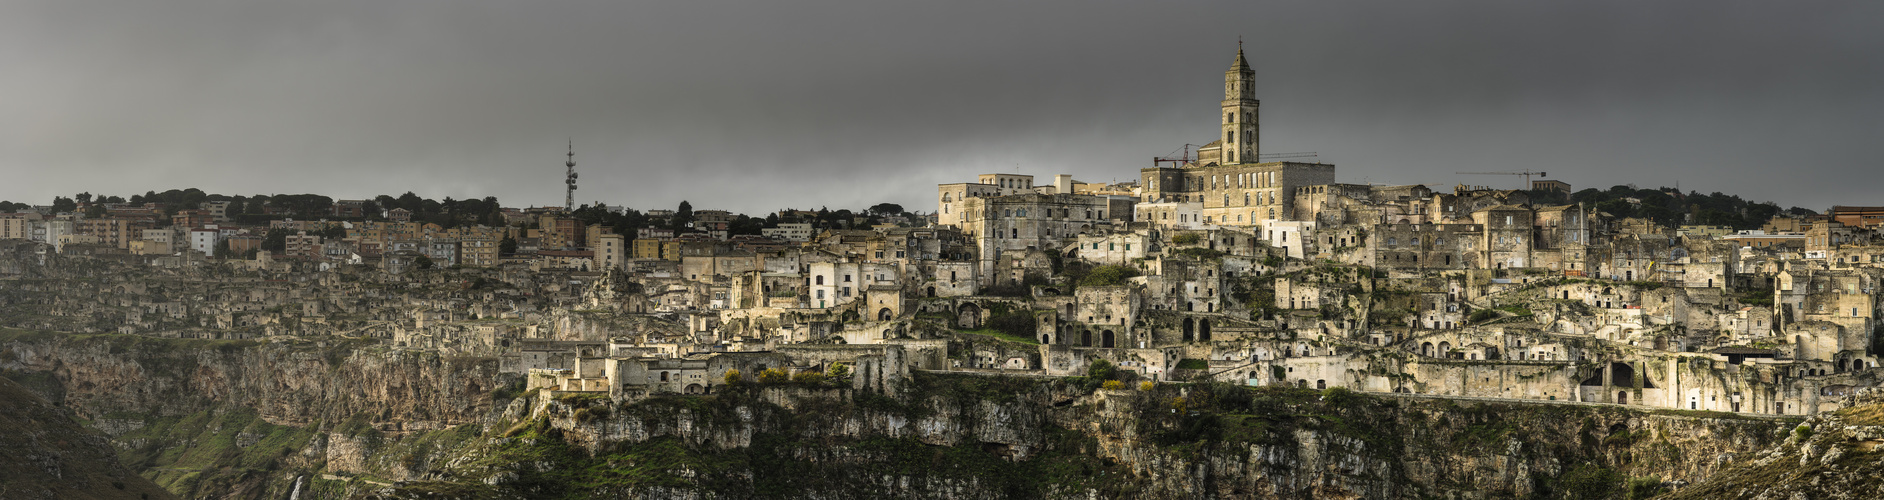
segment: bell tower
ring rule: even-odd
[[[1222,164],[1256,163],[1260,153],[1259,142],[1258,112],[1259,102],[1254,96],[1254,73],[1244,56],[1241,39],[1233,67],[1225,74],[1225,97],[1222,103]]]

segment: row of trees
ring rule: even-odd
[[[334,198],[311,194],[256,195],[252,196],[212,194],[193,187],[160,192],[152,191],[129,197],[95,195],[86,191],[71,197],[54,197],[52,208],[59,212],[76,212],[81,204],[90,206],[87,216],[103,216],[105,203],[158,203],[164,205],[164,224],[179,210],[194,209],[206,202],[228,202],[227,215],[238,222],[255,225],[286,218],[302,220],[339,219],[333,212]],[[500,226],[505,224],[501,204],[496,197],[432,200],[408,191],[398,196],[380,195],[362,203],[360,220],[383,220],[385,212],[397,209],[409,210],[412,221],[438,224],[446,228],[476,225]],[[741,214],[733,217],[728,228],[732,235],[759,235],[764,228],[774,228],[783,223],[811,223],[816,230],[866,227],[880,223],[882,218],[901,215],[910,220],[917,218],[897,204],[881,203],[860,212],[843,209],[820,208],[815,215],[799,216],[797,210],[787,209],[783,218],[777,212],[760,218]],[[672,216],[656,218],[634,209],[615,212],[600,206],[583,205],[572,214],[585,224],[600,224],[632,237],[637,229],[648,227],[664,227],[680,233],[696,232],[694,210],[689,202],[682,200]],[[0,201],[0,213],[31,209],[31,204]],[[865,218],[862,224],[856,224],[857,218]]]
[[[1568,195],[1553,191],[1528,191],[1534,205],[1565,204],[1580,203],[1592,209],[1608,213],[1620,218],[1640,217],[1668,227],[1687,224],[1727,226],[1740,230],[1757,229],[1777,215],[1814,215],[1814,211],[1798,207],[1782,209],[1776,204],[1768,202],[1756,202],[1717,192],[1706,194],[1691,191],[1685,194],[1675,189],[1665,187],[1650,189],[1619,184],[1606,190],[1592,188],[1581,190]]]

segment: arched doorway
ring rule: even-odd
[[[701,394],[704,392],[702,386],[698,384],[689,384],[684,391],[687,394]]]
[[[1103,330],[1101,338],[1103,348],[1111,348],[1115,347],[1113,330]]]
[[[1185,318],[1182,322],[1181,326],[1182,332],[1182,340],[1185,342],[1190,342],[1194,340],[1194,323],[1192,318]]]
[[[1081,340],[1080,344],[1084,347],[1092,347],[1092,333],[1088,330],[1081,332]]]
[[[1211,341],[1211,327],[1208,319],[1199,321],[1198,340],[1203,341]]]
[[[1042,344],[1046,344],[1051,345],[1051,334],[1042,334],[1040,340]]]
[[[980,327],[982,322],[981,313],[981,308],[973,303],[964,303],[958,307],[958,326],[967,329],[976,329]]]
[[[1629,404],[1627,391],[1619,391],[1617,394],[1616,403],[1624,405]]]
[[[881,308],[878,312],[877,316],[878,321],[888,321],[893,319],[894,315],[889,308]]]
[[[1429,342],[1425,342],[1421,344],[1421,355],[1428,357],[1434,357],[1434,345]]]
[[[1438,344],[1437,349],[1438,357],[1444,358],[1449,357],[1451,348],[1450,342],[1443,341]]]
[[[929,286],[926,290],[926,297],[932,298],[936,296],[935,286]]]

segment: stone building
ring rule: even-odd
[[[1258,101],[1254,96],[1254,74],[1240,50],[1225,78],[1225,99],[1221,102],[1220,125],[1222,137],[1200,148],[1198,161],[1181,167],[1157,167],[1141,169],[1139,203],[1199,203],[1203,224],[1250,226],[1269,220],[1291,220],[1298,217],[1293,200],[1297,187],[1333,184],[1335,167],[1331,164],[1287,162],[1260,162]],[[1189,216],[1181,206],[1159,207],[1157,224],[1184,224],[1191,221],[1166,222],[1164,211]]]

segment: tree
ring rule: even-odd
[[[724,383],[728,385],[737,385],[743,382],[742,376],[739,370],[735,369],[730,369],[725,372],[723,379]]]
[[[828,376],[833,379],[847,379],[852,375],[849,366],[842,363],[833,363],[828,370]]]
[[[500,243],[500,254],[507,255],[516,254],[518,244],[515,239],[507,235]]]
[[[877,215],[886,216],[903,214],[904,210],[901,205],[892,203],[880,203],[869,208],[870,212]]]
[[[265,234],[261,247],[263,250],[267,250],[277,254],[285,251],[285,238],[288,234],[288,230],[284,229],[269,229]]]
[[[683,200],[680,203],[674,215],[669,222],[670,228],[678,233],[686,231],[687,229],[694,220],[694,213],[692,205],[687,201]]]
[[[76,202],[69,198],[61,197],[56,196],[53,201],[52,206],[54,212],[57,213],[72,212],[76,210],[77,206]]]
[[[414,262],[418,269],[431,269],[435,267],[435,263],[429,256],[423,255],[418,255]]]

